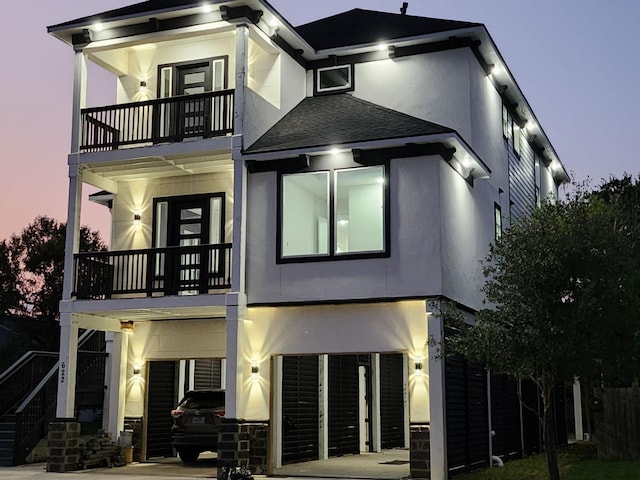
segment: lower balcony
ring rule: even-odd
[[[231,244],[216,244],[214,245],[180,246],[139,250],[81,253],[74,255],[74,290],[72,294],[77,300],[124,298],[157,297],[172,295],[197,295],[214,293],[231,289]]]
[[[81,152],[90,152],[116,150],[126,148],[172,142],[179,142],[187,138],[225,136],[233,133],[234,104],[234,89],[187,95],[182,95],[158,99],[83,109],[81,115],[82,138],[80,148]]]

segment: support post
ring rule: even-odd
[[[575,432],[575,436],[576,440],[584,440],[583,418],[582,407],[581,384],[578,378],[575,378],[573,385],[573,396],[574,412]]]
[[[447,463],[446,459],[447,451],[446,447],[445,394],[444,363],[441,353],[441,348],[435,347],[438,351],[429,353],[429,404],[430,426],[429,430],[430,452],[430,464],[431,480],[447,480]],[[435,315],[427,313],[427,325],[429,338],[434,345],[443,345],[444,337],[442,319]]]
[[[128,335],[118,332],[107,332],[106,345],[108,355],[108,368],[106,374],[106,383],[107,387],[103,420],[103,428],[110,433],[113,441],[118,441],[120,431],[124,430],[125,403],[126,391],[128,378],[127,374],[128,356]]]
[[[58,419],[71,419],[75,418],[75,398],[77,359],[78,329],[77,323],[73,319],[73,314],[69,313],[61,313],[60,326],[60,354],[58,378],[57,406],[56,413]]]

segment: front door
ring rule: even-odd
[[[189,95],[194,97],[191,99],[186,99],[181,103],[180,114],[182,132],[184,136],[193,136],[204,135],[209,132],[210,126],[211,104],[210,98],[204,98],[201,94],[211,91],[211,65],[208,61],[201,64],[190,65],[177,68],[177,76],[176,95]]]
[[[172,202],[169,211],[169,217],[168,246],[182,247],[173,254],[171,265],[173,294],[190,295],[201,293],[206,293],[206,280],[207,276],[206,265],[207,250],[200,246],[209,244],[209,201],[206,197]]]
[[[227,88],[227,57],[218,57],[195,62],[159,66],[158,98],[176,97],[160,105],[157,123],[158,141],[177,140],[187,137],[202,136],[208,136],[211,132],[221,128],[220,123],[221,108],[220,99],[215,99],[206,93],[214,91],[218,91]]]
[[[213,246],[224,242],[225,203],[223,193],[175,197],[156,199],[154,203],[155,216],[154,225],[154,247],[160,249],[155,257],[154,287],[166,295],[193,295],[207,292],[220,272],[225,272],[224,255],[220,255],[220,249]]]

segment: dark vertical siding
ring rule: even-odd
[[[512,221],[529,213],[536,203],[535,180],[535,162],[534,153],[527,141],[523,138],[520,157],[516,154],[513,148],[513,140],[509,139],[508,155],[509,163],[509,180],[510,202],[509,214]]]

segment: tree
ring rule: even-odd
[[[3,289],[0,298],[2,313],[29,317],[39,320],[34,328],[28,328],[26,321],[24,334],[30,336],[34,342],[34,347],[40,349],[57,350],[58,334],[59,303],[62,298],[65,246],[66,225],[46,216],[39,216],[18,235],[14,235],[7,241],[0,242],[0,285]],[[80,230],[80,251],[102,251],[107,249],[97,232],[82,226]]]
[[[635,267],[625,229],[621,228],[619,212],[613,203],[605,202],[596,197],[580,194],[565,203],[546,203],[529,216],[513,222],[498,242],[492,245],[483,265],[486,282],[483,289],[488,306],[477,314],[475,324],[460,329],[460,334],[449,339],[446,347],[449,352],[461,354],[472,360],[483,362],[493,371],[521,379],[529,378],[537,384],[541,393],[543,408],[541,419],[550,480],[559,480],[555,431],[553,427],[552,400],[555,386],[577,378],[594,378],[605,370],[612,371],[626,369],[626,352],[633,351],[635,325],[628,313],[634,308],[636,292],[633,288]]]

